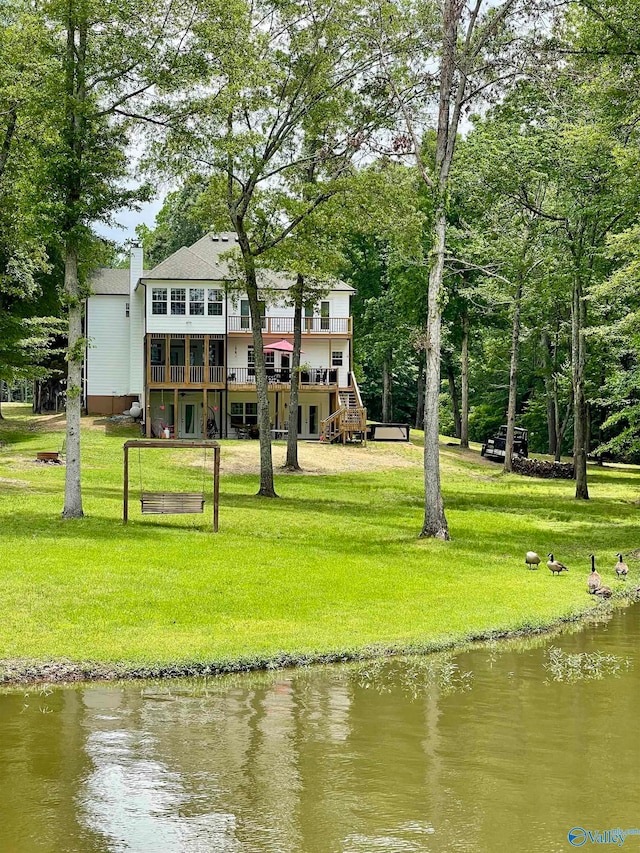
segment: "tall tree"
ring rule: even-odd
[[[42,10],[55,39],[55,80],[60,88],[48,106],[57,123],[60,142],[51,157],[61,248],[64,261],[64,299],[68,316],[66,477],[63,518],[77,518],[83,515],[81,487],[80,431],[82,367],[86,342],[83,336],[83,309],[88,269],[96,262],[97,241],[92,228],[96,222],[110,222],[116,209],[134,205],[147,194],[145,189],[129,189],[125,183],[129,173],[126,148],[130,140],[130,117],[150,116],[150,106],[146,96],[155,85],[165,89],[179,84],[189,60],[186,50],[194,10],[175,6],[168,0],[160,4],[146,0],[50,0]]]
[[[424,474],[425,506],[421,536],[450,539],[441,491],[439,461],[439,408],[443,286],[451,171],[462,115],[481,95],[491,90],[499,79],[511,76],[518,70],[514,65],[516,34],[510,25],[517,17],[520,29],[524,28],[524,15],[536,5],[529,0],[506,0],[497,4],[476,0],[470,4],[462,0],[444,0],[438,17],[430,4],[414,3],[409,13],[414,40],[409,39],[403,51],[388,50],[398,33],[397,14],[391,15],[381,5],[377,47],[382,76],[403,119],[406,135],[396,146],[414,154],[421,176],[433,199],[433,239],[430,260],[426,330],[426,365],[424,439]],[[437,124],[434,156],[422,143],[420,132],[425,110],[435,102],[437,109]]]

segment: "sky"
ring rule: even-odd
[[[163,195],[159,195],[151,201],[142,205],[140,210],[122,209],[115,214],[114,219],[122,227],[112,227],[101,224],[96,224],[95,229],[98,234],[119,244],[136,239],[135,229],[137,225],[143,223],[150,227],[154,227],[155,217],[163,204]]]

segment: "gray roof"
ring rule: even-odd
[[[129,269],[108,269],[99,269],[93,273],[90,279],[91,290],[93,294],[108,295],[106,294],[121,295],[128,295],[130,291],[129,278]]]
[[[227,269],[217,264],[215,256],[196,250],[202,240],[189,248],[185,247],[181,248],[144,275],[153,280],[224,280],[227,273]]]
[[[217,234],[209,233],[189,247],[181,248],[152,269],[143,271],[141,281],[222,281],[234,279],[235,275],[228,258],[221,258],[237,246],[237,235],[233,232],[222,232]],[[97,294],[120,294],[124,295],[129,293],[129,269],[100,269],[94,275],[91,282],[93,292]],[[259,283],[271,289],[289,289],[296,279],[292,275],[265,270],[259,270]],[[341,281],[336,281],[331,289],[335,291],[355,291],[350,285]]]
[[[238,238],[234,232],[220,232],[218,233],[208,233],[189,248],[182,248],[151,270],[145,273],[145,278],[153,280],[175,280],[222,281],[234,279],[235,275],[228,258],[220,257],[237,248]],[[289,289],[296,280],[292,275],[265,270],[258,272],[259,282],[270,288],[277,289]],[[336,281],[331,290],[354,292],[354,288],[342,281]]]

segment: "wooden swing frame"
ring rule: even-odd
[[[220,446],[217,441],[209,440],[142,439],[126,441],[123,446],[124,454],[123,524],[127,524],[129,505],[129,448],[168,448],[189,449],[196,448],[213,449],[214,457],[213,488],[213,532],[218,532],[219,490]],[[204,493],[170,492],[141,492],[141,506],[143,514],[171,514],[202,513],[205,501]]]

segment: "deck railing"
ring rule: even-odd
[[[224,366],[213,366],[191,365],[188,369],[188,374],[185,365],[170,365],[167,378],[167,365],[151,365],[150,372],[150,384],[178,383],[203,385],[206,381],[210,384],[223,384],[224,380],[225,370]],[[188,381],[185,380],[188,375]]]
[[[300,371],[300,386],[337,385],[338,379],[338,372],[337,368],[319,367]],[[227,367],[227,379],[229,384],[256,384],[255,367]],[[290,384],[291,378],[291,368],[278,369],[267,367],[267,381],[271,384]]]
[[[351,317],[311,317],[302,319],[302,334],[351,334]],[[262,329],[265,334],[293,334],[293,317],[264,317],[262,321]],[[239,316],[229,315],[228,320],[228,332],[252,332],[251,318],[247,316]]]

